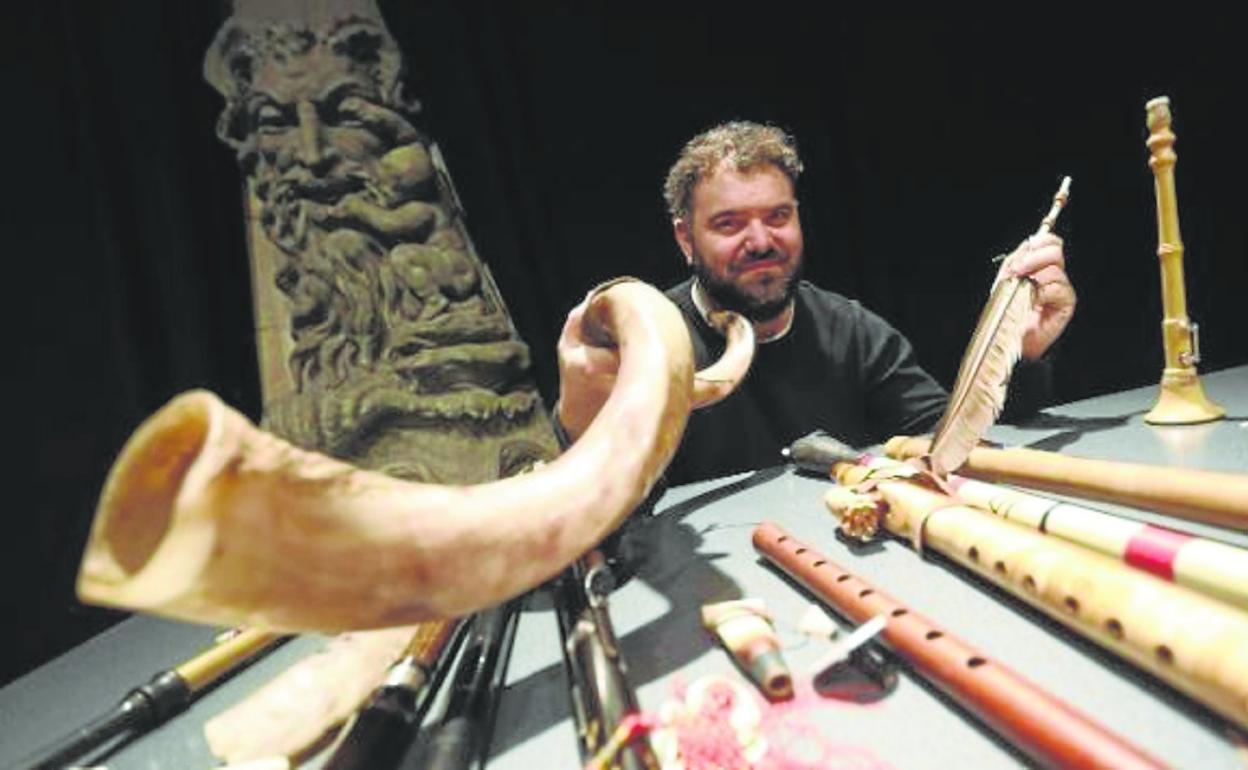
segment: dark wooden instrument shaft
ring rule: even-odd
[[[375,689],[323,766],[323,770],[386,770],[397,767],[404,753],[416,740],[425,714],[442,677],[446,675],[464,634],[459,630],[469,622],[456,619],[420,623],[399,660],[389,669],[385,681]]]
[[[754,531],[753,542],[756,549],[780,569],[856,625],[883,613],[889,620],[882,635],[892,649],[910,662],[914,670],[1018,749],[1043,766],[1067,768],[1160,768],[1166,765],[1113,734],[1067,704],[907,607],[829,560],[825,556],[791,536],[775,523],[765,522]]]
[[[412,656],[415,662],[428,670],[432,668],[437,661],[442,651],[453,637],[460,623],[465,622],[458,619],[446,619],[425,622],[418,625],[412,640],[409,644],[405,654]]]

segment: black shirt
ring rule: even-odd
[[[912,346],[902,334],[858,302],[802,281],[796,291],[793,324],[786,335],[758,346],[749,374],[735,392],[719,403],[691,414],[682,443],[667,472],[669,484],[680,484],[783,463],[780,450],[815,429],[821,429],[851,446],[866,447],[897,435],[931,431],[946,407],[947,392],[918,365]],[[726,340],[705,322],[691,299],[692,278],[665,292],[681,310],[692,337],[697,369],[705,368],[722,354]],[[1022,387],[1028,401],[1037,403],[1048,395],[1044,384]],[[1011,404],[1012,413],[1036,406]],[[1047,382],[1047,369],[1039,376]]]

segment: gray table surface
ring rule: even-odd
[[[699,609],[705,603],[743,597],[762,597],[775,615],[790,667],[800,675],[824,655],[828,644],[801,636],[793,628],[811,600],[760,561],[749,542],[753,527],[773,519],[844,566],[1177,768],[1243,768],[1247,739],[1204,708],[970,576],[940,562],[922,560],[906,544],[890,541],[866,554],[851,553],[834,536],[835,522],[820,502],[829,482],[779,467],[668,490],[640,534],[649,554],[636,577],[611,596],[611,615],[643,709],[655,710],[683,685],[709,673],[739,677],[729,659],[699,625]],[[6,767],[35,748],[111,707],[127,689],[206,646],[215,630],[135,616],[0,690],[0,766]],[[1144,424],[1141,417],[1157,400],[1154,386],[1051,408],[1024,427],[996,426],[990,437],[1009,445],[1025,444],[1071,455],[1248,473],[1248,366],[1202,375],[1207,394],[1228,409],[1228,419],[1199,426],[1160,427]],[[897,690],[880,702],[865,706],[831,700],[798,716],[830,740],[897,768],[1018,767],[1025,760],[903,668]],[[577,768],[579,762],[553,613],[541,594],[532,597],[521,619],[492,747],[491,768]],[[154,732],[105,753],[100,762],[118,770],[190,770],[215,766],[202,737],[202,724],[322,642],[311,635],[292,641],[198,700],[189,711]],[[1183,522],[1182,528],[1248,548],[1248,533]],[[1094,505],[1155,523],[1174,523],[1162,516],[1103,504]]]

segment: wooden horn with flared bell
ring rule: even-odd
[[[680,312],[657,290],[639,281],[607,285],[591,299],[584,320],[617,344],[621,362],[616,386],[583,437],[560,458],[532,473],[475,486],[442,486],[402,481],[296,447],[261,430],[206,390],[181,394],[147,420],[130,439],[108,475],[79,572],[78,595],[85,601],[203,623],[251,625],[296,632],[382,627],[468,613],[531,589],[560,571],[613,530],[648,493],[678,446],[693,398],[692,350]]]
[[[1177,137],[1171,127],[1170,99],[1162,95],[1146,103],[1148,134],[1147,145],[1150,151],[1149,165],[1153,172],[1158,230],[1158,255],[1161,277],[1163,314],[1162,327],[1164,363],[1157,404],[1144,416],[1145,422],[1156,424],[1192,424],[1220,419],[1225,416],[1225,409],[1214,402],[1204,393],[1196,366],[1200,361],[1198,325],[1191,320],[1187,312],[1184,270],[1184,248],[1180,233],[1175,175],[1177,156],[1173,148]]]

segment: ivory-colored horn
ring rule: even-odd
[[[718,361],[694,374],[694,409],[702,408],[721,401],[733,392],[747,373],[752,362],[756,344],[753,324],[742,315],[729,311],[715,311],[710,314],[709,321],[726,339],[725,351]]]
[[[554,575],[611,532],[646,495],[671,458],[683,432],[692,399],[692,350],[681,314],[659,291],[639,281],[613,284],[591,300],[585,321],[606,331],[619,347],[621,361],[616,387],[580,441],[558,459],[534,472],[487,484],[451,487],[405,482],[298,448],[258,429],[211,394],[198,390],[177,397],[143,424],[126,445],[107,478],[81,567],[77,589],[82,600],[203,623],[257,626],[289,631],[330,631],[382,627],[466,614],[531,589]]]

